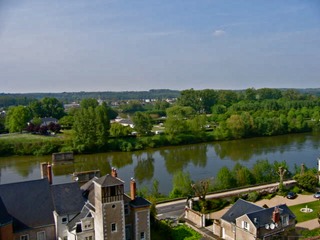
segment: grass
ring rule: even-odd
[[[199,233],[191,228],[190,228],[184,224],[180,224],[176,226],[170,226],[170,223],[169,223],[165,221],[158,221],[155,228],[155,225],[151,225],[151,239],[154,240],[161,240],[165,239],[176,240],[199,240],[203,237]]]
[[[319,200],[315,200],[315,201],[310,202],[292,206],[289,207],[292,212],[296,215],[296,218],[297,222],[302,222],[318,218],[318,212],[320,212],[320,202]],[[305,208],[306,206],[307,204],[307,207],[312,209],[314,211],[309,213],[304,213],[300,211],[301,208]]]
[[[0,136],[0,141],[5,141],[13,143],[28,142],[38,142],[49,141],[66,140],[71,139],[71,135],[70,130],[69,131],[65,131],[62,133],[58,134],[54,136],[46,136],[35,134],[25,133],[21,133],[1,134]]]

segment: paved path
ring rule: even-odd
[[[160,203],[156,205],[158,215],[156,216],[160,219],[169,218],[177,218],[181,216],[184,212],[184,209],[186,205],[186,199],[180,199],[182,200],[168,201],[170,202]],[[219,193],[209,194],[206,197],[206,199],[218,198],[222,198],[239,195],[239,194],[253,191],[262,190],[268,188],[276,187],[280,184],[278,183],[271,183],[273,184],[269,184],[240,189],[223,192]],[[285,185],[297,182],[294,180],[290,180],[284,182]]]

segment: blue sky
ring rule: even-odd
[[[4,0],[0,0],[0,93],[95,91],[136,91],[154,89],[217,89],[276,88],[315,88],[320,86],[320,0],[192,0]]]

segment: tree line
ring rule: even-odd
[[[34,100],[25,105],[12,106],[7,109],[6,115],[0,115],[0,131],[19,132],[26,130],[28,122],[38,122],[39,118],[48,117],[58,118],[62,129],[72,129],[72,144],[68,148],[77,152],[89,152],[114,150],[121,151],[130,151],[153,147],[221,140],[237,139],[261,136],[269,136],[292,133],[319,131],[320,127],[320,98],[314,95],[303,93],[290,89],[284,90],[263,88],[259,89],[250,88],[243,91],[221,90],[198,90],[190,89],[182,91],[176,102],[170,103],[163,99],[147,103],[136,100],[125,101],[117,107],[110,107],[107,102],[99,103],[95,98],[86,98],[80,101],[80,107],[71,109],[66,112],[61,101],[56,98],[46,97],[40,100]],[[116,123],[110,124],[110,120],[114,119],[118,116],[122,116],[133,122],[134,128]],[[155,127],[161,130],[163,134],[155,135]],[[133,136],[131,132],[138,133]]]

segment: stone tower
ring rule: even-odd
[[[95,239],[103,240],[110,239],[121,239],[125,240],[125,224],[124,203],[123,199],[124,193],[124,182],[118,178],[114,174],[110,175],[109,174],[93,181],[94,185],[95,216],[94,217]]]

